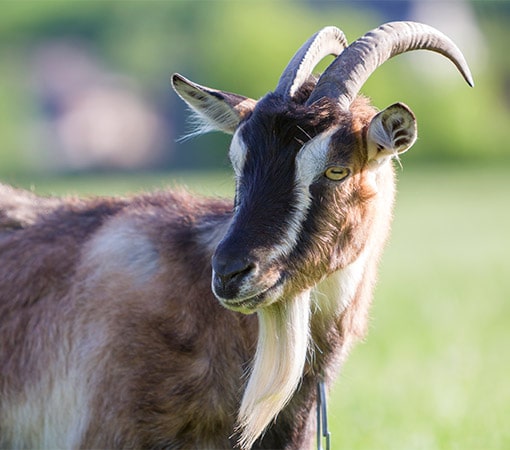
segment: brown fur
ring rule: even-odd
[[[0,419],[8,406],[20,400],[26,386],[38,384],[48,370],[50,378],[37,394],[45,398],[52,383],[58,382],[60,368],[53,369],[55,354],[61,346],[64,352],[80,352],[79,362],[90,389],[93,418],[81,443],[82,447],[166,446],[181,441],[180,448],[188,448],[221,435],[219,441],[209,443],[217,447],[228,445],[240,392],[231,380],[242,380],[243,368],[248,362],[256,334],[253,318],[228,312],[219,305],[210,292],[209,253],[198,246],[199,227],[229,218],[229,204],[217,201],[205,203],[186,194],[164,193],[155,196],[136,198],[129,203],[113,200],[62,203],[54,212],[25,228],[12,231],[0,241],[0,253],[2,257],[0,312],[0,363],[2,367]],[[131,278],[130,267],[122,261],[110,260],[106,271],[98,272],[97,265],[102,263],[87,257],[87,251],[96,236],[113,223],[130,225],[153,245],[159,266],[141,283]],[[225,330],[239,328],[239,342],[232,342]],[[117,245],[129,247],[131,243],[127,240]],[[9,431],[0,429],[3,440]]]

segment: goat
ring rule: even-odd
[[[393,160],[411,147],[417,136],[415,115],[400,102],[378,112],[358,91],[376,67],[394,55],[421,48],[441,53],[453,62],[471,86],[472,78],[462,53],[448,37],[428,26],[412,22],[391,22],[371,31],[348,46],[343,32],[328,26],[307,40],[287,65],[275,90],[258,100],[201,86],[175,73],[171,81],[175,90],[200,118],[200,132],[219,130],[233,134],[229,153],[236,179],[235,200],[204,199],[181,190],[168,190],[126,198],[43,198],[1,184],[0,191],[0,448],[92,448],[215,449],[310,448],[315,428],[313,410],[317,402],[317,381],[330,385],[354,342],[364,335],[378,261],[390,228],[395,190]],[[337,57],[318,79],[310,75],[317,63],[330,53]]]

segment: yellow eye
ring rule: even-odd
[[[333,181],[339,181],[345,178],[350,174],[350,170],[348,168],[339,166],[333,166],[329,167],[325,170],[324,175],[329,179]]]

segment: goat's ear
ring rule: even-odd
[[[256,105],[256,101],[240,95],[221,91],[202,86],[191,81],[178,74],[172,75],[172,85],[176,93],[191,107],[194,112],[198,114],[200,121],[198,134],[209,131],[218,130],[231,134],[235,131],[237,127],[243,118],[250,114]]]
[[[392,156],[396,156],[408,150],[415,143],[417,136],[417,127],[415,115],[408,106],[402,103],[395,103],[374,116],[369,125],[367,135],[368,155],[369,161],[380,161]]]

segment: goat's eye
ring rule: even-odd
[[[348,168],[339,166],[331,166],[326,169],[324,173],[325,177],[333,181],[338,181],[342,180],[347,177],[350,173],[350,171]]]

